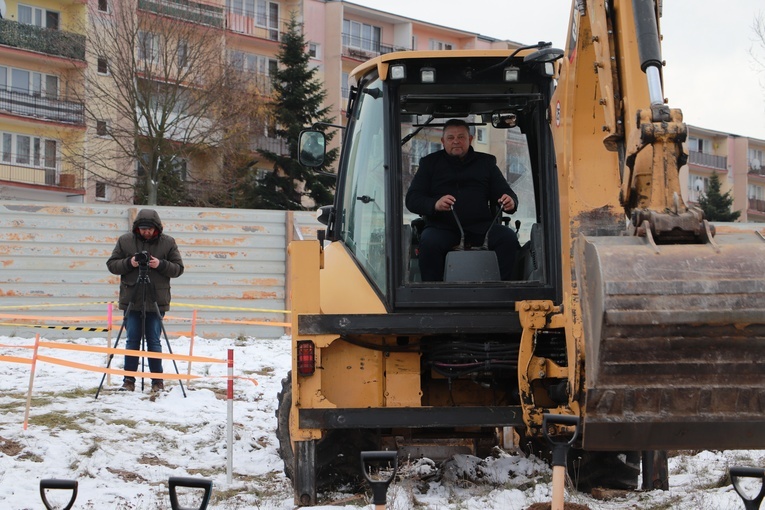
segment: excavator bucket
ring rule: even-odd
[[[765,239],[757,232],[718,235],[711,244],[654,245],[639,237],[579,237],[577,251],[577,274],[586,337],[586,404],[583,428],[583,448],[591,450],[735,449],[765,448]]]

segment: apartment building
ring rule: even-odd
[[[94,121],[85,117],[84,91],[88,80],[109,80],[108,63],[86,55],[86,33],[109,16],[118,0],[8,0],[0,28],[0,199],[89,202],[130,202],[132,193],[117,190],[91,172],[71,163],[77,154],[99,152],[103,143],[99,136],[112,120]],[[318,68],[317,77],[324,83],[331,114],[337,124],[345,124],[345,106],[349,96],[348,77],[354,68],[369,58],[393,51],[510,48],[520,46],[515,42],[498,40],[467,31],[412,19],[340,0],[134,0],[124,0],[138,16],[165,16],[181,23],[200,23],[220,29],[224,49],[222,55],[265,94],[270,94],[271,77],[279,65],[276,56],[291,13],[302,22],[311,64]],[[735,209],[742,212],[740,221],[765,221],[765,141],[689,126],[689,164],[680,171],[684,198],[694,204],[707,188],[712,171],[720,174],[723,191],[731,190]],[[478,126],[474,142],[480,151],[508,154],[505,171],[511,181],[523,172],[512,157],[517,132],[507,131],[508,139],[493,140]],[[177,158],[178,171],[186,178],[214,178],[212,169],[219,163],[214,145],[185,158]],[[285,141],[275,137],[265,125],[262,134],[252,137],[251,150],[263,148],[283,155],[287,150]],[[427,141],[409,149],[409,167],[414,173],[419,157],[440,147],[439,133],[434,129]],[[140,161],[125,162],[128,172],[140,172]],[[271,163],[260,159],[255,172],[270,171]],[[135,51],[146,51],[146,44]]]
[[[84,33],[86,6],[79,0],[44,0],[22,1],[6,0],[4,14],[0,22],[0,176],[0,199],[38,200],[64,202],[70,201],[83,202],[85,193],[85,177],[82,172],[66,164],[66,151],[82,147],[85,139],[85,120],[83,103],[76,100],[84,86],[79,70],[86,66]]]
[[[713,173],[717,173],[721,183],[721,193],[730,192],[734,200],[732,210],[741,212],[739,222],[765,222],[765,140],[755,139],[693,126],[688,127],[689,134],[686,149],[689,155],[688,164],[681,169],[680,177],[684,199],[691,204],[697,204],[700,196],[708,190],[709,180]]]

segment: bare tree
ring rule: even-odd
[[[184,187],[187,161],[195,161],[194,176],[209,183],[211,170],[219,170],[227,158],[224,150],[243,150],[241,144],[228,142],[243,138],[242,129],[257,129],[258,122],[243,122],[241,116],[252,116],[253,110],[242,110],[240,106],[252,103],[253,94],[238,73],[231,72],[226,55],[222,11],[199,4],[155,0],[138,5],[135,0],[110,2],[111,13],[103,13],[91,2],[86,42],[88,66],[82,70],[85,87],[82,98],[88,127],[88,141],[75,157],[92,177],[131,194],[134,190],[138,201],[152,205],[159,202],[169,204],[183,200],[182,195],[173,195],[178,187]]]
[[[752,25],[752,28],[755,35],[755,43],[758,47],[750,49],[750,53],[754,61],[761,71],[765,71],[765,15],[761,11],[755,18]]]

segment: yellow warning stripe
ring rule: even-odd
[[[288,310],[273,309],[253,308],[237,307],[233,307],[210,305],[185,304],[183,303],[172,303],[170,307],[183,307],[203,309],[217,309],[224,310],[247,311],[253,311],[275,313],[292,313]]]

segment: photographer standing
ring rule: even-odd
[[[121,276],[119,299],[119,310],[127,310],[132,298],[132,305],[125,319],[127,337],[126,348],[130,350],[140,350],[142,336],[145,335],[147,350],[153,352],[161,352],[162,317],[169,308],[171,299],[170,280],[183,274],[184,268],[180,253],[173,238],[163,233],[163,227],[157,212],[151,209],[141,209],[136,217],[131,233],[126,233],[119,238],[111,256],[106,263],[110,273]],[[139,358],[135,356],[125,356],[124,369],[133,372],[137,371]],[[149,358],[149,368],[152,373],[163,373],[162,359]],[[135,377],[126,376],[120,391],[135,391]],[[163,379],[152,379],[152,392],[158,392],[164,389]],[[139,285],[139,273],[148,276],[150,284]],[[151,296],[155,296],[160,314],[156,314],[156,308]]]

